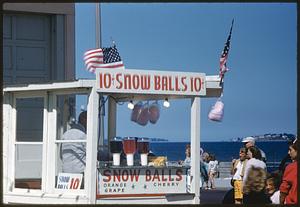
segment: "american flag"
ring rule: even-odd
[[[95,72],[96,68],[104,68],[119,69],[123,69],[125,68],[120,56],[115,45],[113,47],[103,48],[92,49],[85,52],[84,55],[84,59],[86,67],[86,69],[90,71],[91,72]]]
[[[230,47],[230,43],[232,31],[233,23],[234,23],[234,19],[233,18],[232,22],[229,35],[226,42],[220,58],[220,69],[219,76],[221,79],[220,84],[222,83],[224,75],[228,70],[227,66],[226,65],[228,57],[228,55]]]

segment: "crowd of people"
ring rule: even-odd
[[[226,193],[223,200],[223,204],[297,204],[298,200],[297,195],[297,165],[298,156],[297,154],[299,142],[297,138],[292,142],[289,143],[288,153],[290,160],[286,157],[285,157],[280,165],[279,169],[273,172],[267,172],[265,153],[255,145],[255,139],[252,137],[248,137],[243,140],[245,146],[240,148],[239,154],[239,158],[232,160],[231,174],[232,174],[231,184],[233,188]]]
[[[215,183],[215,179],[219,174],[219,163],[216,159],[214,154],[209,154],[208,152],[204,152],[202,148],[200,150],[200,171],[201,177],[200,184],[201,188],[208,190],[212,189],[216,189]],[[191,158],[191,148],[190,144],[187,144],[185,148],[185,155],[186,157],[184,161],[179,161],[179,164],[190,166]]]

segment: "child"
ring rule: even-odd
[[[200,177],[201,175],[200,184],[201,182],[200,186],[202,189],[202,186],[206,185],[205,189],[208,189],[208,166],[206,154],[208,157],[208,153],[204,152],[201,154],[200,155]]]
[[[210,188],[208,189],[215,189],[215,177],[217,173],[218,165],[218,161],[216,160],[214,155],[212,153],[209,158],[208,168],[208,172],[209,178]]]
[[[271,173],[267,178],[266,183],[266,191],[270,198],[272,202],[272,204],[280,204],[280,190],[279,192],[280,179],[279,174],[275,173]]]

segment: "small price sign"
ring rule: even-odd
[[[61,189],[66,189],[75,190],[80,189],[81,184],[83,175],[81,174],[63,173],[59,173],[58,177],[57,184],[56,188]]]

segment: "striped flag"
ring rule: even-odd
[[[219,76],[221,79],[220,84],[222,83],[224,75],[228,70],[227,66],[226,65],[228,57],[228,55],[230,47],[230,43],[232,31],[233,23],[234,23],[234,19],[233,18],[232,22],[229,35],[226,42],[220,58],[220,69]]]
[[[89,50],[84,53],[84,59],[86,67],[87,70],[94,73],[97,67],[98,68],[102,68],[121,69],[125,69],[124,65],[119,54],[115,45],[113,47],[105,48],[101,48],[93,49]]]

